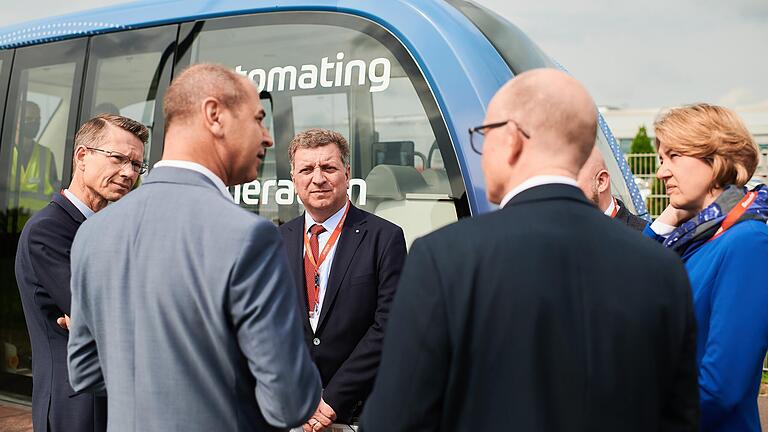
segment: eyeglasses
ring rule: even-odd
[[[522,129],[516,121],[509,119],[509,120],[493,123],[483,125],[471,128],[468,130],[470,137],[470,142],[473,150],[478,154],[482,154],[482,150],[483,140],[479,138],[475,138],[475,133],[481,137],[484,137],[488,131],[505,125],[511,122],[515,125],[517,130],[527,139],[531,138],[529,133]]]
[[[133,171],[139,174],[143,174],[147,172],[148,166],[146,162],[135,160],[130,159],[127,155],[114,151],[97,148],[89,147],[85,147],[86,149],[104,154],[116,165],[119,165],[121,169],[126,165],[130,163]]]

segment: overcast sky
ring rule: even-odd
[[[733,107],[768,102],[768,0],[647,0],[643,2],[623,0],[531,0],[523,1],[501,0],[476,0],[502,15],[522,29],[550,55],[586,84],[598,104],[629,108],[650,108],[702,101],[718,103]],[[13,3],[4,0],[0,17],[0,26],[74,11],[124,2],[119,0],[28,0]]]

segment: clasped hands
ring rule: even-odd
[[[336,418],[336,412],[321,398],[319,405],[312,417],[303,425],[303,432],[316,432],[323,431],[332,425]]]
[[[65,314],[64,316],[57,319],[57,324],[62,328],[66,330],[69,330],[70,324],[70,318],[69,316]]]

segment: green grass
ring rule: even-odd
[[[762,377],[762,381],[764,384],[768,384],[768,372],[764,371],[763,370]]]

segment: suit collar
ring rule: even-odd
[[[514,196],[503,208],[507,208],[526,203],[551,200],[569,200],[581,203],[588,206],[595,207],[593,203],[589,201],[578,187],[565,184],[544,184],[527,189]]]
[[[347,201],[339,210],[320,224],[324,227],[326,231],[331,232],[333,231],[341,220],[345,212],[347,205],[351,206],[351,202]],[[311,226],[317,223],[308,212],[305,211],[304,216],[304,228],[308,231]]]
[[[52,198],[52,202],[62,208],[73,220],[79,224],[82,224],[86,218],[69,199],[60,193],[54,193]]]
[[[201,172],[195,171],[190,169],[166,166],[161,166],[152,169],[143,182],[146,185],[158,183],[166,183],[185,184],[209,188],[218,192],[220,191],[213,181]]]
[[[227,188],[222,179],[215,174],[208,168],[201,164],[195,162],[182,160],[161,160],[154,165],[155,168],[168,167],[185,169],[194,171],[202,174],[213,183],[222,194],[226,197],[231,198],[227,189]]]
[[[577,186],[576,180],[572,178],[560,175],[537,175],[527,179],[508,192],[503,198],[500,203],[500,207],[504,207],[512,198],[526,190],[538,186],[548,184],[563,184]]]
[[[71,202],[84,216],[87,219],[96,213],[69,189],[62,189],[61,194]]]

